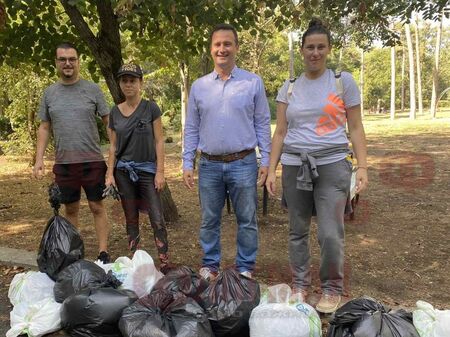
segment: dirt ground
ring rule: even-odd
[[[390,306],[414,308],[416,300],[425,300],[442,309],[450,309],[450,294],[448,290],[450,270],[450,211],[450,170],[448,164],[450,160],[450,119],[423,122],[419,127],[400,121],[393,124],[380,117],[374,117],[367,121],[368,154],[370,187],[361,197],[357,207],[355,220],[346,221],[345,295],[350,298],[368,295]],[[48,173],[45,179],[39,181],[31,179],[31,171],[25,158],[0,156],[0,246],[37,251],[42,233],[52,212],[47,201],[47,187],[51,180],[51,161],[47,162]],[[168,224],[171,260],[175,264],[198,268],[201,260],[201,250],[198,239],[200,216],[197,190],[189,191],[183,185],[180,172],[181,158],[179,145],[167,144],[166,177],[181,217],[178,223]],[[290,283],[291,279],[288,257],[287,239],[289,230],[287,214],[276,197],[269,200],[269,213],[266,217],[259,211],[259,235],[260,245],[255,276],[259,282],[269,284]],[[127,254],[123,215],[119,203],[107,199],[106,204],[112,228],[110,239],[110,252],[114,258]],[[236,226],[233,215],[224,212],[222,230],[222,268],[233,265],[236,249],[235,240]],[[82,204],[80,229],[85,243],[87,258],[92,259],[97,255],[96,239],[91,217],[85,199]],[[313,223],[311,234],[313,280],[313,292],[320,293],[318,278],[319,251]],[[152,256],[156,255],[147,219],[142,216],[142,245]],[[0,270],[3,288],[8,286],[7,275]],[[262,198],[262,189],[260,189],[260,203]]]

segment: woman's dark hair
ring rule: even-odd
[[[317,18],[313,18],[309,23],[308,28],[304,33],[302,36],[301,47],[303,47],[306,37],[313,34],[325,34],[327,37],[329,45],[331,46],[331,35],[329,30],[326,26],[321,20]]]

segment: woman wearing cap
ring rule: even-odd
[[[109,153],[108,168],[106,175],[106,185],[118,186],[122,205],[125,215],[129,249],[133,252],[139,248],[140,237],[139,230],[139,210],[148,213],[154,235],[154,239],[159,256],[161,270],[168,266],[168,249],[167,232],[165,226],[160,195],[165,183],[164,172],[164,150],[163,131],[161,119],[161,111],[155,102],[146,100],[141,97],[141,92],[143,81],[142,69],[136,64],[123,64],[117,74],[120,88],[125,98],[124,102],[113,107],[110,114],[109,128],[111,132]]]
[[[360,96],[357,86],[350,73],[343,72],[336,76],[333,71],[327,68],[326,61],[331,49],[331,39],[329,30],[318,20],[312,20],[302,38],[300,51],[303,57],[305,72],[294,81],[286,81],[279,91],[277,98],[277,123],[272,143],[269,171],[266,186],[270,194],[275,194],[276,168],[281,157],[283,198],[288,208],[290,225],[289,242],[289,256],[293,279],[294,293],[299,300],[306,300],[311,283],[309,236],[311,218],[313,214],[317,214],[318,238],[321,253],[320,276],[322,295],[316,309],[321,312],[328,313],[334,312],[339,306],[343,289],[344,249],[344,211],[349,192],[352,169],[346,133],[346,123],[348,126],[353,148],[358,164],[356,193],[363,191],[368,185],[365,135],[361,119]]]

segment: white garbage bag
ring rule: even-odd
[[[262,293],[260,304],[253,310],[249,321],[250,331],[250,337],[322,337],[321,326],[321,320],[316,310],[306,303],[302,303],[298,302],[294,303],[290,302],[291,294],[291,290],[289,286],[285,284],[280,284],[268,288]]]
[[[28,271],[30,272],[16,274],[11,282],[8,293],[9,300],[13,306],[23,302],[34,303],[43,299],[49,298],[53,299],[53,290],[55,282],[44,273],[33,271]]]
[[[440,310],[436,309],[430,304],[424,301],[417,301],[416,303],[417,309],[413,311],[413,323],[418,332],[421,337],[450,337],[450,310]]]
[[[134,254],[132,259],[125,257],[119,257],[112,265],[111,269],[116,278],[123,282],[121,288],[126,289],[133,290],[139,298],[148,295],[157,281],[163,277],[162,273],[158,271],[151,256],[143,250],[137,250]]]
[[[21,302],[14,307],[10,314],[10,320],[11,328],[6,332],[6,337],[16,337],[23,334],[34,337],[42,336],[61,329],[60,309],[61,305],[51,298],[47,298],[33,303]]]

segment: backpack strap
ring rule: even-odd
[[[293,90],[295,82],[297,78],[295,77],[291,78],[290,77],[289,82],[290,82],[288,86],[287,94],[288,100],[291,97]]]
[[[339,70],[335,70],[334,72],[337,94],[342,100],[343,98],[344,89],[342,80],[341,71]],[[287,93],[288,99],[291,97],[295,83],[295,82],[297,78],[295,77],[289,79],[289,83]]]
[[[341,71],[340,70],[336,70],[334,71],[337,94],[342,100],[343,98],[344,89],[341,75]]]

